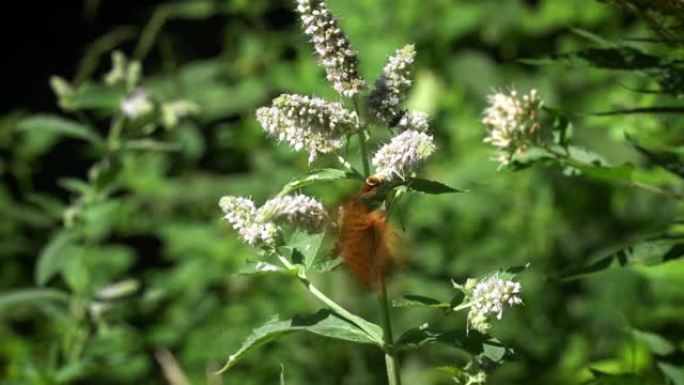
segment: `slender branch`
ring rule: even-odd
[[[379,305],[382,315],[383,336],[385,348],[385,360],[389,385],[401,385],[401,380],[398,357],[395,349],[394,348],[394,340],[392,330],[390,309],[387,294],[386,283],[383,276],[380,281],[380,292],[378,296]]]

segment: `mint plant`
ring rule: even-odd
[[[515,270],[503,271],[468,281],[462,285],[454,283],[455,295],[449,302],[412,294],[395,303],[396,307],[413,306],[440,307],[448,314],[468,310],[467,323],[452,330],[436,330],[428,324],[419,325],[394,337],[388,287],[390,259],[399,257],[394,244],[395,231],[387,221],[392,208],[404,195],[413,193],[436,194],[461,192],[438,182],[421,179],[416,176],[421,166],[437,150],[426,113],[406,109],[403,104],[411,85],[416,52],[414,44],[398,49],[391,57],[371,90],[358,71],[359,57],[323,0],[298,0],[297,9],[305,34],[309,37],[329,82],[342,99],[333,101],[312,96],[284,94],[274,99],[271,105],[257,109],[256,119],[269,136],[309,155],[309,164],[314,166],[320,157],[331,157],[339,164],[338,168],[315,169],[289,183],[273,198],[260,205],[245,197],[225,196],[218,202],[225,218],[246,244],[253,246],[260,256],[252,270],[264,273],[288,274],[300,282],[308,292],[326,307],[313,314],[296,316],[286,319],[275,318],[253,331],[236,352],[230,355],[221,372],[228,371],[250,349],[288,332],[305,331],[331,338],[376,346],[385,356],[388,384],[401,385],[400,352],[439,342],[459,347],[472,357],[465,366],[443,365],[458,384],[484,384],[486,372],[510,355],[510,351],[498,341],[486,335],[492,320],[501,318],[505,309],[521,304],[521,284],[515,280]],[[310,278],[319,255],[336,254],[344,259],[361,283],[368,287],[368,293],[378,297],[381,326],[343,307],[316,287]],[[341,207],[340,223],[332,226],[331,216],[319,201],[298,191],[308,186],[342,179],[358,180],[360,192]],[[337,237],[337,245],[327,252],[320,250],[327,225]],[[377,138],[388,130],[394,135],[388,142],[382,143]],[[528,108],[531,113],[537,111],[535,105]]]

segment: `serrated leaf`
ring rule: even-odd
[[[418,295],[406,295],[398,299],[396,299],[392,302],[393,306],[398,308],[405,307],[431,307],[436,308],[447,309],[451,307],[449,303],[446,303],[429,297]]]
[[[41,114],[26,118],[17,123],[17,129],[21,131],[46,131],[57,135],[85,140],[94,144],[99,145],[103,144],[103,139],[88,126],[55,115]]]
[[[66,264],[69,256],[65,254],[77,238],[73,233],[65,232],[60,232],[46,245],[40,254],[36,265],[35,278],[38,285],[45,285],[55,274],[59,273]]]
[[[0,293],[0,314],[6,314],[16,307],[26,305],[33,305],[46,302],[57,302],[66,304],[69,298],[68,294],[59,290],[43,288],[32,288],[28,289],[19,289],[2,293]]]
[[[218,373],[224,372],[233,366],[251,349],[266,343],[279,336],[296,331],[304,331],[330,338],[357,343],[363,343],[372,344],[377,343],[353,324],[329,310],[323,309],[314,314],[305,316],[300,316],[287,320],[280,320],[276,317],[252,332],[243,343],[241,347],[234,354],[230,355],[226,364]]]
[[[356,178],[354,174],[349,172],[337,169],[328,168],[324,169],[314,170],[309,172],[302,176],[298,177],[287,183],[277,195],[278,197],[287,195],[303,187],[314,184],[350,178]]]
[[[417,178],[410,178],[406,183],[406,185],[410,190],[427,194],[438,195],[436,194],[457,193],[466,192],[446,185],[439,182],[433,181]]]

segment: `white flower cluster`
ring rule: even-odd
[[[336,18],[332,14],[323,0],[297,0],[297,10],[300,15],[305,34],[309,36],[320,59],[322,64],[326,71],[327,77],[337,92],[344,96],[351,97],[357,94],[366,88],[366,83],[360,76],[358,72],[359,59],[356,52],[352,49],[348,38],[338,26]]]
[[[288,224],[302,228],[308,232],[316,232],[322,230],[326,222],[327,214],[321,203],[309,196],[297,194],[280,197],[269,200],[261,207],[257,209],[253,201],[244,197],[226,196],[221,198],[218,205],[224,213],[226,219],[238,233],[245,242],[253,246],[274,246],[280,230],[279,224]]]
[[[226,219],[238,233],[245,242],[253,246],[263,245],[274,245],[279,230],[275,224],[268,222],[265,223],[256,221],[257,210],[253,201],[244,197],[225,196],[220,199],[219,206],[224,213]]]
[[[328,153],[343,146],[345,135],[356,128],[357,120],[356,113],[346,110],[341,103],[328,102],[320,98],[289,94],[284,94],[273,100],[272,106],[259,108],[256,112],[256,118],[265,130],[280,141],[288,142],[297,152],[304,149],[310,152],[309,162],[314,161],[319,153]]]
[[[411,129],[403,132],[392,138],[390,142],[382,146],[375,154],[371,162],[375,168],[376,176],[385,181],[389,181],[397,177],[403,180],[411,172],[418,168],[427,158],[433,154],[436,149],[432,135]]]
[[[408,111],[402,116],[396,126],[402,131],[411,130],[422,132],[429,132],[429,127],[428,116],[426,113],[417,111]]]
[[[266,202],[258,211],[257,216],[257,220],[262,222],[271,221],[278,223],[290,223],[295,224],[300,227],[311,233],[320,231],[324,228],[327,217],[327,213],[322,204],[313,198],[302,194],[295,194],[272,199]]]
[[[402,104],[412,83],[411,74],[416,54],[415,46],[411,44],[397,50],[384,67],[382,76],[375,82],[375,88],[369,96],[368,103],[372,114],[379,120],[386,123],[391,122],[403,112]]]
[[[488,127],[488,134],[484,141],[496,147],[499,151],[498,161],[503,165],[509,164],[515,154],[522,154],[530,146],[535,144],[539,139],[540,130],[539,113],[544,103],[539,97],[537,91],[533,89],[529,94],[521,96],[514,90],[507,93],[497,92],[488,97],[488,105],[483,114],[482,123]]]
[[[521,304],[523,300],[520,298],[521,288],[521,283],[504,279],[498,275],[495,275],[476,282],[470,281],[465,288],[471,292],[469,293],[471,306],[468,315],[468,319],[471,327],[485,334],[490,327],[489,320],[493,314],[497,319],[501,319],[505,308]]]

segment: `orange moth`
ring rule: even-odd
[[[371,211],[362,199],[374,193],[374,189],[379,183],[377,179],[371,176],[366,181],[358,195],[342,204],[339,217],[339,233],[336,248],[337,254],[342,257],[354,275],[362,284],[378,288],[385,278],[389,270],[391,260],[396,254],[396,247],[397,235],[383,211],[378,209]]]

